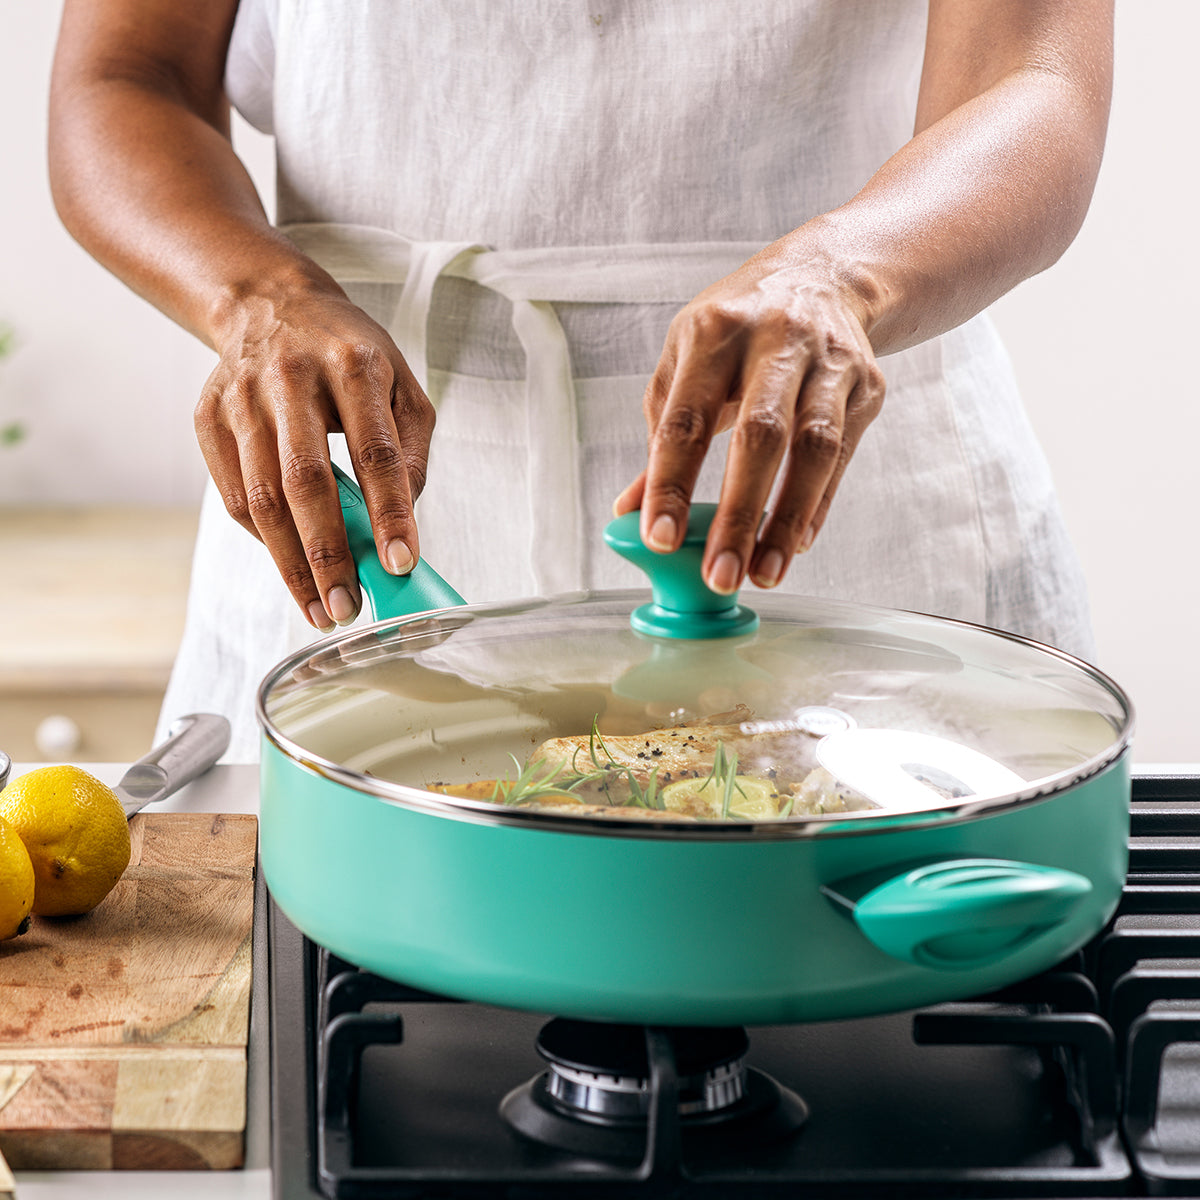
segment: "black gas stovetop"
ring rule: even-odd
[[[1200,777],[1142,776],[1135,779],[1129,878],[1117,916],[1085,950],[1041,976],[969,1002],[846,1022],[709,1032],[605,1027],[596,1059],[575,1053],[597,1027],[444,999],[383,981],[315,947],[271,904],[269,919],[273,1189],[281,1200],[315,1197],[622,1197],[1086,1197],[1164,1195],[1200,1197]]]

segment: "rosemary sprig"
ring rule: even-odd
[[[532,762],[523,766],[511,753],[510,758],[517,769],[517,777],[510,785],[507,778],[497,781],[491,797],[491,802],[509,805],[524,803],[541,796],[568,792],[582,782],[584,777],[567,771],[566,766]],[[539,776],[538,770],[545,766],[544,773]]]
[[[659,779],[659,766],[654,767],[645,783],[640,782],[633,769],[620,761],[605,742],[599,730],[597,713],[593,719],[586,750],[588,762],[581,763],[582,745],[576,746],[568,763],[550,764],[534,762],[523,765],[513,755],[509,756],[517,770],[517,778],[510,783],[507,778],[496,782],[491,798],[493,803],[521,804],[549,795],[575,794],[585,785],[598,785],[607,803],[615,807],[626,805],[661,811],[666,808]],[[718,742],[711,771],[698,790],[713,786],[720,794],[722,819],[731,819],[731,808],[735,793],[746,795],[737,778],[737,754],[728,750],[723,742]],[[614,792],[614,784],[622,785]]]
[[[652,771],[644,788],[637,780],[631,769],[625,769],[630,795],[628,803],[634,806],[662,811],[665,807],[658,780],[658,769],[657,765]]]
[[[575,792],[585,785],[598,783],[608,803],[615,806],[623,802],[613,797],[611,783],[623,775],[628,779],[631,794],[639,798],[634,801],[648,807],[662,807],[656,780],[657,768],[645,789],[638,784],[630,769],[622,765],[610,751],[599,731],[597,714],[594,718],[588,744],[588,753],[592,766],[592,770],[580,769],[579,758],[582,747],[576,746],[569,763],[549,764],[534,762],[523,765],[513,755],[509,755],[518,772],[516,780],[511,783],[506,779],[497,782],[490,801],[509,805],[525,803],[543,796]],[[544,766],[544,772],[539,776],[538,769]]]
[[[589,753],[593,762],[598,769],[604,769],[604,765],[599,762],[596,753],[597,744],[608,760],[609,766],[616,763],[615,757],[609,749],[598,729],[598,713],[593,716],[592,726],[589,735]]]
[[[640,784],[630,767],[622,765],[606,744],[598,728],[598,713],[594,718],[588,741],[588,755],[593,766],[593,772],[580,774],[579,784],[598,782],[607,802],[614,807],[626,805],[661,809],[663,805],[659,792],[657,778],[658,767],[654,769],[646,786]],[[612,784],[623,776],[629,791],[628,800],[613,796]],[[577,746],[572,756],[572,769],[578,771],[578,758],[581,748]]]
[[[727,751],[723,742],[718,742],[714,756],[713,767],[699,790],[704,791],[710,784],[721,792],[721,819],[729,819],[732,801],[735,792],[746,795],[737,780],[737,753]]]

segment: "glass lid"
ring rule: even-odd
[[[592,832],[634,832],[655,836],[779,836],[868,827],[874,818],[910,814],[916,821],[968,816],[1056,792],[1102,770],[1126,750],[1133,712],[1122,690],[1097,669],[1024,639],[953,621],[853,604],[756,591],[747,601],[695,593],[699,556],[693,549],[654,558],[691,577],[681,601],[677,580],[653,579],[654,592],[581,593],[531,602],[454,607],[381,621],[328,639],[280,663],[260,688],[259,713],[266,737],[287,755],[343,783],[401,805],[477,822],[539,822]]]

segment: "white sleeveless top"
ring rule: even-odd
[[[924,42],[925,0],[597,0],[586,5],[538,0],[447,0],[440,4],[359,0],[242,0],[227,64],[227,90],[240,113],[276,139],[278,224],[392,334],[438,411],[426,490],[417,507],[422,555],[470,601],[645,583],[600,541],[613,498],[646,462],[642,396],[673,314],[694,295],[783,233],[849,199],[911,134]],[[782,590],[936,613],[1008,629],[1089,657],[1092,647],[1082,579],[1059,515],[1048,470],[1024,415],[1003,350],[983,316],[921,346],[879,360],[889,386],[882,413],[865,434],[813,549],[793,562]],[[225,712],[235,724],[231,761],[255,758],[254,692],[272,663],[313,638],[261,546],[229,519],[210,484],[202,514],[186,632],[163,710],[163,722],[192,709]],[[695,496],[717,498],[726,439],[711,451]]]

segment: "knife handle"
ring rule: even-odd
[[[180,718],[169,727],[167,739],[130,767],[116,789],[128,818],[148,804],[162,800],[202,774],[218,761],[229,745],[231,730],[227,718],[217,714],[190,714]]]

